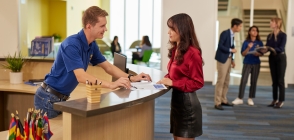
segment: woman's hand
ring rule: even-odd
[[[250,42],[248,45],[248,48],[251,49],[253,47],[254,43]]]
[[[258,52],[256,52],[255,51],[254,56],[262,56],[262,54]]]
[[[173,84],[172,80],[168,78],[164,78],[162,79],[156,83],[159,84],[163,84],[167,86],[172,86]]]

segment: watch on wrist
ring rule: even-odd
[[[129,74],[128,78],[130,82],[131,81],[132,82],[130,78],[130,77],[134,75],[130,74]]]

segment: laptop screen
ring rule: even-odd
[[[127,73],[126,66],[127,60],[126,56],[123,55],[115,52],[114,54],[114,58],[113,65],[114,65],[123,71]],[[114,81],[117,79],[113,77],[112,80]]]

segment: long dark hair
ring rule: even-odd
[[[250,31],[254,28],[256,28],[257,33],[258,33],[256,37],[256,40],[260,41],[259,31],[258,27],[253,25],[253,26],[250,27],[248,31],[248,34],[246,38],[247,41],[251,41]]]
[[[202,54],[202,51],[199,45],[199,43],[197,39],[194,27],[193,22],[190,16],[184,13],[183,13],[172,16],[168,19],[167,24],[168,27],[180,35],[180,41],[179,46],[177,46],[177,42],[168,42],[171,44],[171,48],[169,48],[169,50],[168,57],[171,58],[172,56],[172,52],[175,48],[176,46],[178,49],[176,57],[175,55],[175,60],[177,60],[177,65],[181,64],[184,60],[183,59],[184,54],[186,53],[190,45],[194,47],[200,51],[200,54]]]
[[[111,44],[114,44],[114,41],[119,37],[116,36],[115,35]],[[118,43],[118,42],[117,41],[117,43]]]
[[[152,45],[151,44],[148,36],[143,36],[142,39],[141,45],[145,44],[146,45],[151,47]]]

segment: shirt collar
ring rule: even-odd
[[[230,31],[231,37],[234,37],[234,33],[230,27]]]
[[[91,47],[93,42],[89,44],[88,44],[83,28],[78,34],[78,35],[82,41],[84,45],[83,46],[84,50],[87,51],[90,49],[90,45]]]

